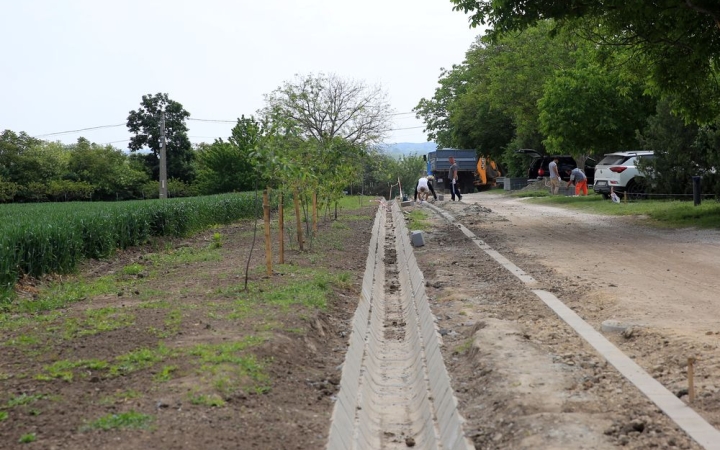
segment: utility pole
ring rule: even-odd
[[[167,162],[166,149],[165,126],[165,114],[164,110],[161,114],[161,125],[160,130],[161,146],[160,151],[159,184],[159,199],[167,199]]]

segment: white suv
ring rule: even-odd
[[[593,187],[594,192],[599,193],[606,199],[610,196],[611,188],[620,195],[627,193],[628,197],[635,198],[640,198],[644,196],[646,186],[644,174],[639,171],[637,167],[637,161],[650,159],[654,157],[654,151],[630,151],[606,154],[602,160],[595,166],[595,177]]]

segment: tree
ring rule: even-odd
[[[466,57],[465,63],[458,65],[453,65],[451,69],[440,68],[439,85],[435,90],[433,97],[428,99],[422,98],[413,110],[416,114],[416,118],[423,120],[428,141],[433,141],[441,148],[458,147],[454,142],[450,117],[453,101],[461,97],[473,81],[469,70],[469,64]]]
[[[346,80],[334,75],[297,75],[293,81],[287,81],[279,88],[265,96],[266,106],[262,112],[264,117],[276,123],[280,127],[290,127],[299,129],[303,137],[315,140],[325,146],[339,137],[354,145],[366,146],[375,143],[379,143],[389,130],[391,110],[385,92],[378,86],[370,87],[359,81]]]
[[[77,143],[69,146],[70,154],[67,173],[64,178],[88,183],[94,186],[94,199],[114,200],[118,199],[137,198],[141,196],[141,186],[150,179],[146,173],[131,164],[129,158],[124,152],[109,145],[102,146],[91,142],[84,138],[79,138]]]
[[[674,96],[676,108],[683,111],[686,117],[703,121],[712,120],[718,113],[717,100],[720,96],[720,87],[717,82],[720,51],[720,4],[715,0],[660,0],[656,1],[636,0],[569,0],[561,2],[554,0],[451,0],[454,9],[469,13],[471,26],[490,25],[489,34],[494,38],[525,29],[547,19],[555,19],[560,27],[573,29],[594,42],[612,47],[622,46],[632,49],[637,69],[643,69],[640,73],[659,94]]]
[[[175,178],[187,183],[193,182],[194,176],[192,161],[194,155],[187,133],[188,129],[185,122],[190,115],[181,104],[170,99],[166,93],[159,93],[155,95],[143,95],[139,109],[130,111],[127,122],[127,126],[130,132],[136,134],[131,139],[128,146],[133,153],[148,147],[152,152],[144,157],[146,164],[154,180],[159,180],[159,158],[161,146],[161,113],[165,111],[165,127],[167,162],[167,178]]]
[[[627,77],[615,65],[601,66],[593,61],[593,47],[581,48],[575,53],[580,55],[577,59],[576,67],[560,71],[545,82],[543,97],[539,101],[541,131],[545,136],[546,147],[551,153],[572,155],[582,161],[588,156],[624,149],[637,149],[636,133],[646,125],[648,117],[654,113],[655,101],[644,93],[645,85]]]
[[[654,191],[664,194],[684,194],[688,195],[692,193],[692,176],[701,176],[703,192],[720,194],[720,185],[716,168],[720,162],[720,134],[718,125],[700,126],[692,123],[688,124],[680,117],[672,113],[669,103],[664,101],[657,104],[657,114],[648,119],[648,124],[643,133],[638,136],[643,148],[655,150],[655,156],[647,167],[643,167],[644,171],[652,173],[652,187]]]
[[[555,76],[556,72],[574,66],[573,50],[575,46],[571,41],[552,40],[549,35],[553,25],[550,21],[545,21],[520,33],[508,34],[494,41],[481,36],[469,49],[462,64],[454,65],[452,69],[442,71],[439,86],[431,100],[422,99],[414,111],[425,121],[427,131],[434,134],[440,147],[471,148],[500,162],[513,173],[519,173],[527,161],[517,158],[513,151],[520,148],[532,148],[544,154],[543,135],[540,131],[538,101],[543,96],[545,82]]]
[[[17,182],[26,177],[19,172],[20,168],[18,164],[23,154],[30,150],[29,149],[42,143],[41,140],[31,137],[24,132],[16,133],[10,130],[4,130],[0,135],[0,175],[6,179],[6,182]]]
[[[247,118],[243,115],[232,129],[230,138],[226,142],[220,138],[210,145],[204,144],[198,148],[196,159],[198,169],[197,184],[202,193],[211,194],[227,192],[252,190],[258,176],[252,154],[260,144],[264,134],[264,130],[259,122],[252,116]]]

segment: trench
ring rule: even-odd
[[[473,448],[462,429],[463,420],[458,411],[457,404],[440,350],[441,342],[425,290],[424,279],[415,259],[403,214],[396,202],[381,203],[375,218],[358,307],[353,317],[348,348],[342,370],[340,385],[333,411],[327,449],[397,449],[404,448],[461,450]]]

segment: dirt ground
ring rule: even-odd
[[[249,294],[244,294],[244,272],[253,239],[252,222],[219,227],[188,239],[156,242],[149,246],[122,252],[108,260],[87,262],[77,276],[64,278],[64,287],[47,294],[51,281],[26,280],[20,287],[21,297],[32,302],[65,295],[78,297],[62,308],[36,315],[14,312],[0,317],[0,449],[15,449],[308,449],[324,447],[346,346],[349,321],[355,310],[377,203],[367,203],[362,210],[340,211],[340,221],[321,220],[318,236],[301,251],[289,242],[296,230],[287,229],[286,264],[278,266],[276,256],[273,277],[266,277],[262,226],[250,261]],[[269,291],[279,295],[263,297]]]
[[[341,213],[339,221],[322,221],[311,251],[288,246],[285,265],[276,265],[273,277],[265,276],[261,229],[250,265],[251,295],[243,294],[244,270],[253,237],[252,223],[244,222],[211,230],[189,239],[163,242],[121,253],[109,260],[89,262],[54,295],[76,296],[74,301],[48,314],[0,314],[0,448],[5,449],[324,449],[352,315],[357,304],[376,204]],[[700,448],[548,309],[529,289],[441,218],[432,214],[424,230],[426,246],[415,249],[444,343],[444,355],[469,436],[479,449],[519,449]],[[720,334],[720,313],[712,306],[717,296],[720,232],[663,229],[647,226],[642,218],[611,218],[534,205],[525,200],[487,193],[465,194],[462,202],[438,202],[482,239],[536,279],[597,329],[608,319],[635,324],[630,333],[605,335],[662,383],[687,402],[687,357],[696,356],[696,399],[693,407],[715,426],[720,425],[720,359],[716,350]],[[23,298],[42,300],[47,284],[28,280],[21,286]],[[327,307],[318,307],[305,289],[309,286],[324,291]],[[263,296],[269,291],[295,286],[284,299]]]
[[[471,439],[481,449],[520,448],[700,448],[573,332],[523,284],[473,244],[453,226],[434,214],[426,231],[426,245],[415,250],[424,273],[446,347],[445,356]],[[717,298],[720,235],[717,231],[669,230],[648,226],[642,218],[619,218],[592,215],[530,203],[526,200],[498,194],[478,193],[463,195],[463,201],[438,203],[497,251],[542,283],[540,288],[550,291],[598,330],[606,319],[634,325],[627,334],[605,333],[610,340],[680,398],[687,402],[687,357],[697,357],[695,381],[697,396],[693,407],[713,425],[720,426],[720,359],[716,348],[720,339],[720,312],[712,305]]]

